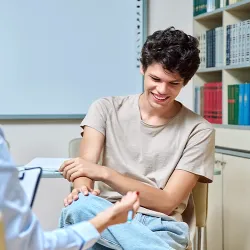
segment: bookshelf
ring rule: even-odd
[[[215,111],[223,114],[220,120],[217,119],[209,120],[217,128],[246,129],[250,130],[250,118],[248,118],[249,122],[243,122],[239,116],[239,112],[244,112],[239,109],[240,101],[235,99],[232,103],[238,103],[238,106],[229,106],[234,104],[230,104],[232,95],[228,99],[228,86],[239,85],[245,83],[250,83],[250,0],[227,0],[229,5],[225,6],[226,0],[194,0],[194,14],[196,10],[196,16],[193,19],[194,35],[200,40],[201,60],[201,66],[193,77],[195,101],[194,106],[194,110],[207,118],[206,107],[209,105],[204,103],[204,99],[213,99],[217,104],[221,102],[221,107],[209,108],[212,113]],[[203,91],[202,98],[200,92],[205,90],[207,83],[217,83],[221,82],[221,101],[218,96],[204,97],[205,93]],[[231,116],[239,117],[233,121],[228,118]],[[250,101],[245,104],[249,106],[248,111],[250,117]],[[197,4],[200,5],[197,12]],[[209,33],[212,29],[214,33]],[[206,108],[202,107],[201,102]],[[209,13],[205,11],[209,9]],[[245,97],[243,94],[243,102]],[[211,60],[211,54],[213,58]],[[229,36],[229,31],[231,32]]]

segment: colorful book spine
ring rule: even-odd
[[[232,109],[234,101],[233,98],[232,85],[229,85],[228,88],[228,124],[233,124],[233,109]]]
[[[239,84],[239,116],[238,121],[239,119],[239,125],[244,125],[244,102],[245,88],[245,84]]]
[[[243,114],[244,118],[243,117],[244,122],[243,125],[250,125],[250,98],[249,100],[250,96],[250,83],[247,83],[242,85],[245,85],[244,99],[243,103],[244,102],[243,108],[244,108]]]
[[[239,84],[234,84],[233,87],[233,96],[234,100],[233,109],[233,124],[238,125],[239,123],[238,124],[239,110]]]

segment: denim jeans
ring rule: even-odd
[[[96,244],[90,250],[106,250],[110,249],[121,250],[179,250],[186,249],[187,245],[188,245],[189,235],[188,225],[183,222],[178,222],[169,217],[168,220],[139,213],[137,214],[131,223],[126,223],[112,226],[105,230]],[[92,195],[85,196],[80,194],[78,200],[74,202],[69,206],[63,209],[61,215],[59,224],[61,228],[65,227],[69,225],[88,220],[93,218],[96,214],[113,205],[110,202],[100,197]]]

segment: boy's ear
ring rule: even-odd
[[[142,64],[140,64],[140,72],[143,76],[145,72],[144,72]]]

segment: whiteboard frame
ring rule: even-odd
[[[17,114],[5,115],[1,115],[0,113],[0,121],[3,120],[77,120],[82,119],[84,118],[86,114],[39,114],[23,115]],[[142,1],[143,11],[143,18],[142,16],[143,24],[142,42],[143,44],[146,40],[148,32],[148,28],[147,24],[148,20],[148,0],[140,0]],[[142,78],[142,92],[143,90],[143,76]]]

